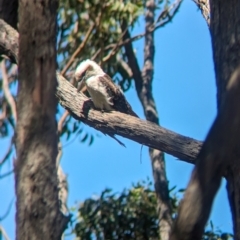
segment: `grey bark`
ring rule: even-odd
[[[154,33],[151,29],[154,23],[155,8],[156,8],[154,0],[149,0],[146,2],[145,25],[145,29],[146,35],[145,35],[144,58],[144,65],[142,71],[142,79],[135,79],[135,81],[143,80],[141,91],[138,95],[141,96],[141,100],[144,110],[145,116],[147,120],[159,125],[159,119],[157,110],[154,98],[152,92],[152,85],[154,73],[154,58],[155,54]],[[157,197],[157,206],[159,222],[159,231],[161,240],[169,240],[172,224],[171,209],[168,186],[168,181],[166,176],[165,161],[163,152],[153,148],[149,148],[149,154],[151,159],[155,190]]]
[[[154,71],[154,57],[155,53],[154,36],[154,31],[152,31],[152,27],[155,21],[154,19],[155,15],[155,8],[156,8],[154,0],[149,0],[146,2],[145,23],[145,32],[144,57],[144,65],[141,72],[135,55],[133,49],[132,43],[125,44],[125,52],[128,59],[128,62],[133,74],[132,75],[135,82],[136,90],[140,101],[143,107],[144,113],[147,120],[156,124],[159,125],[159,119],[156,107],[154,98],[152,92],[152,86]],[[164,153],[157,149],[149,148],[149,153],[151,161],[154,181],[155,190],[158,202],[157,206],[159,222],[159,229],[160,239],[164,240],[168,240],[170,234],[172,222],[171,215],[171,209],[169,201],[169,196],[168,183],[166,175],[165,168]],[[127,31],[123,38],[123,40],[130,38],[129,32]],[[127,28],[127,24],[123,22],[122,27],[122,32]]]
[[[60,204],[58,198],[58,182],[56,164],[58,136],[57,135],[57,126],[55,117],[57,104],[56,98],[54,94],[56,90],[57,84],[55,73],[56,67],[56,12],[58,3],[57,0],[44,0],[40,1],[24,0],[19,0],[19,31],[20,33],[19,46],[19,63],[19,79],[17,108],[18,118],[16,134],[16,145],[17,159],[15,163],[15,186],[17,199],[16,206],[16,239],[22,240],[47,239],[60,239],[68,221],[68,218],[64,217],[60,211]]]

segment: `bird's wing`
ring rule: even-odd
[[[103,75],[99,75],[98,78],[102,85],[105,85],[108,96],[110,97],[113,104],[113,106],[112,106],[114,110],[127,114],[137,117],[138,117],[137,115],[132,109],[130,105],[126,99],[120,87],[116,86],[109,75],[105,74]]]

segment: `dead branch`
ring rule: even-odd
[[[80,93],[78,93],[76,88],[57,72],[56,76],[58,80],[58,85],[56,95],[60,104],[70,112],[75,118],[96,129],[110,135],[117,134],[147,146],[163,151],[172,155],[179,159],[193,164],[202,145],[202,142],[181,135],[166,129],[158,126],[155,124],[117,112],[103,113],[94,109],[93,106],[87,97]],[[14,41],[15,48],[9,47],[7,50],[16,63],[18,59],[18,34],[14,29],[11,33],[11,37]],[[4,21],[0,20],[0,26]],[[0,46],[3,39],[0,38]],[[3,28],[0,31],[0,35],[2,34]]]

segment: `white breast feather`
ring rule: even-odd
[[[98,80],[98,75],[91,77],[90,78],[86,80],[86,83],[87,89],[90,95],[95,107],[98,109],[111,111],[113,103],[112,104],[111,98],[108,94],[106,90],[106,87],[99,81]]]

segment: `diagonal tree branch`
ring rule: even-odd
[[[119,112],[103,113],[94,109],[92,104],[87,97],[80,93],[78,93],[76,88],[57,72],[56,76],[58,80],[58,85],[56,95],[60,104],[70,112],[73,117],[94,128],[107,134],[117,134],[142,144],[162,151],[170,154],[181,160],[191,163],[194,163],[198,153],[202,145],[202,142],[193,139],[176,133],[158,126],[157,125]],[[8,44],[8,48],[4,52],[8,51],[11,57],[14,58],[14,62],[18,62],[18,33],[14,30],[6,34],[11,34],[11,39],[13,39],[14,48]],[[4,29],[0,27],[0,35]],[[6,40],[0,38],[0,46],[2,41]],[[0,20],[0,24],[7,24]]]

